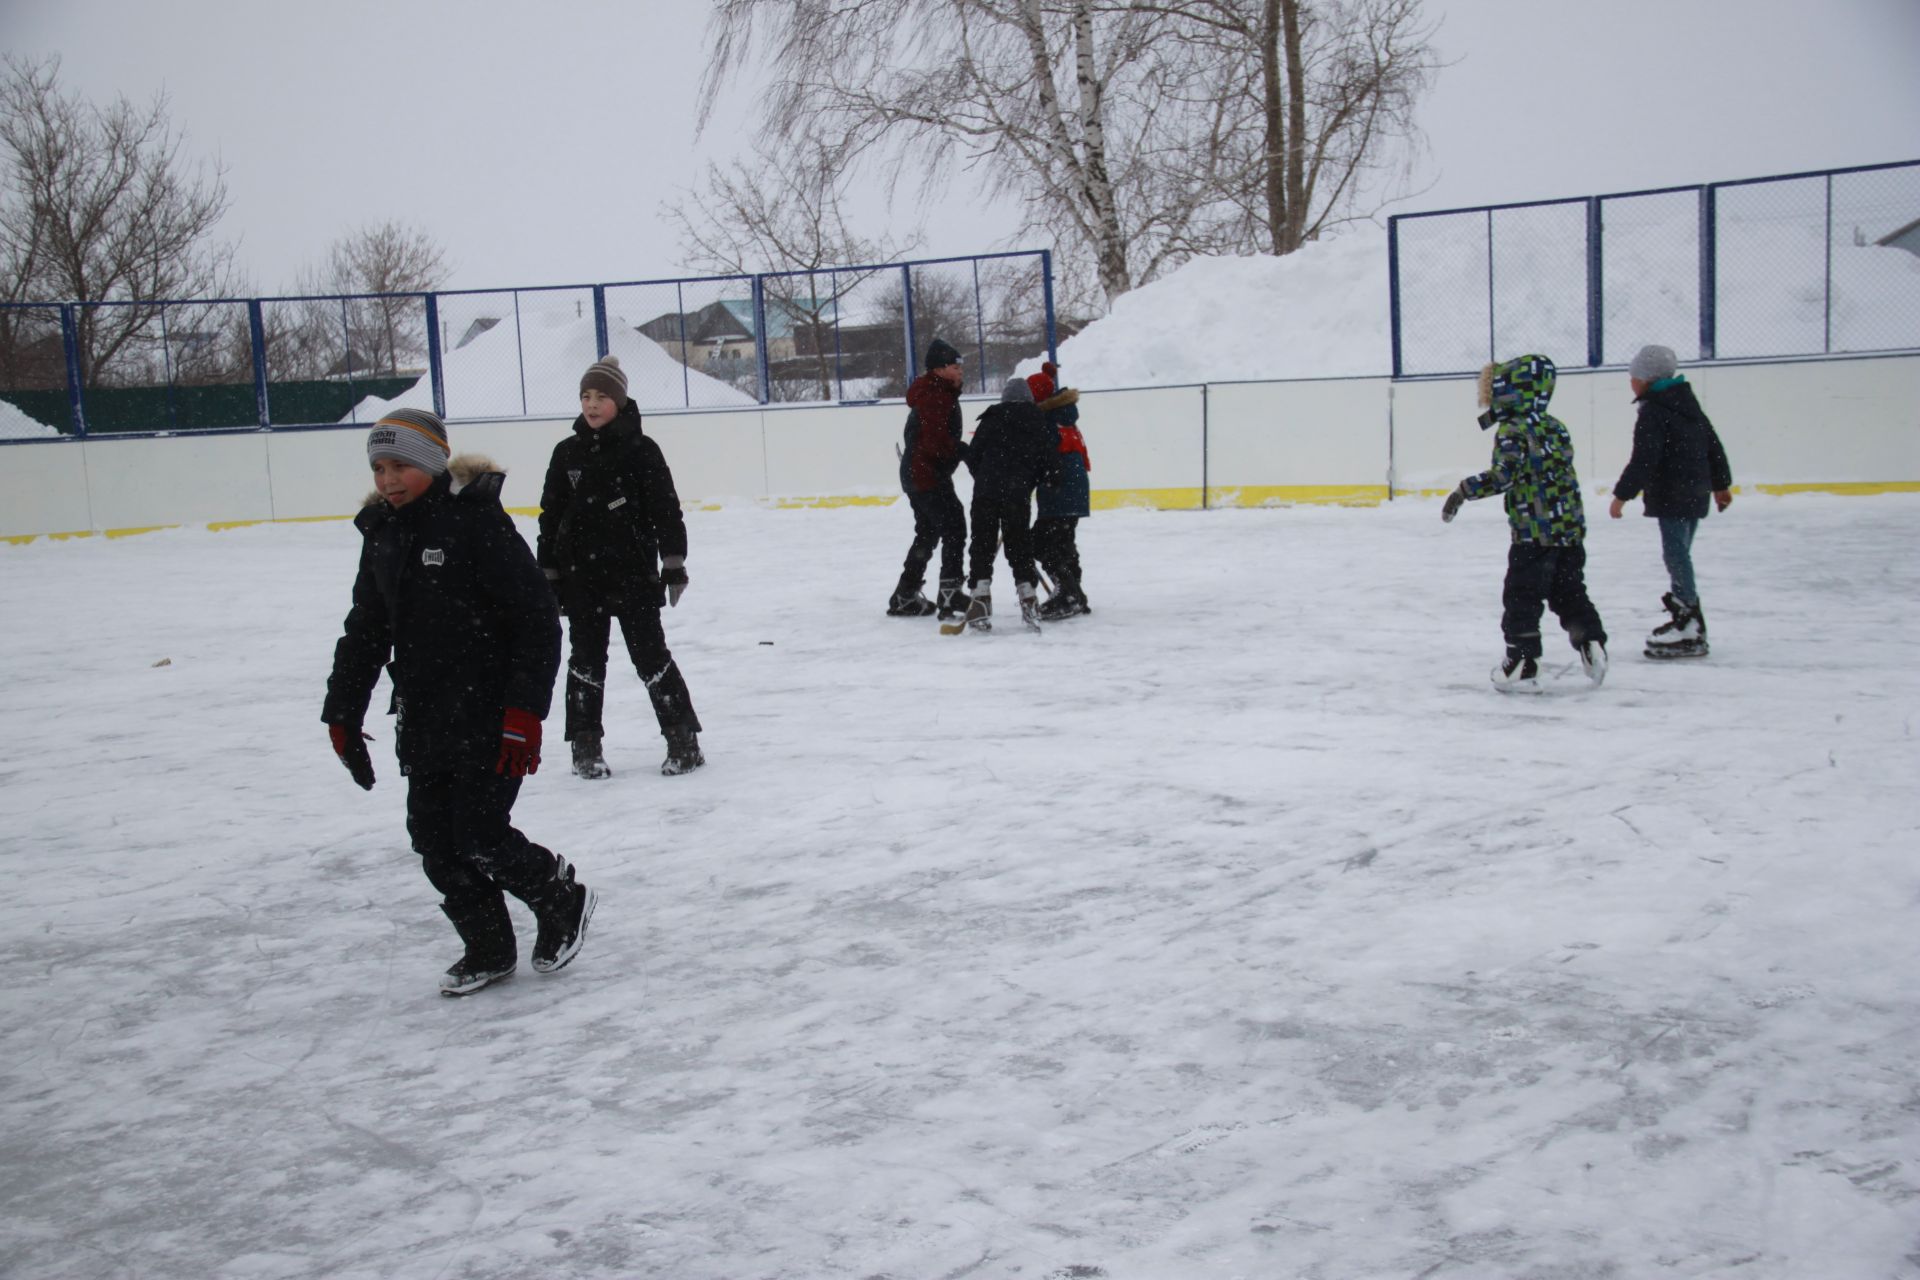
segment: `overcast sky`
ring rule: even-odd
[[[63,86],[99,101],[167,92],[188,152],[226,164],[232,205],[223,225],[260,292],[278,292],[352,225],[398,217],[425,227],[449,249],[453,288],[599,282],[686,274],[659,202],[697,183],[704,165],[747,149],[752,86],[732,91],[705,136],[694,137],[693,108],[705,54],[707,5],[693,0],[556,1],[540,6],[501,0],[333,0],[312,6],[278,0],[0,0],[0,48],[29,58],[59,54]],[[1430,146],[1400,211],[1586,194],[1920,158],[1920,0],[1427,0],[1447,66],[1420,112]],[[964,174],[928,208],[907,188],[890,209],[876,191],[861,203],[869,231],[927,226],[929,251],[944,255],[1038,246],[1005,244],[1012,214],[979,205]]]

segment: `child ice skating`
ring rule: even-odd
[[[447,428],[434,413],[402,408],[379,419],[366,441],[377,490],[354,521],[363,539],[350,610],[337,645],[322,714],[335,751],[358,785],[370,790],[376,781],[361,724],[382,669],[391,677],[397,758],[408,781],[407,824],[411,842],[466,950],[439,983],[442,994],[462,997],[513,974],[518,945],[502,890],[529,906],[539,926],[531,961],[536,972],[555,972],[575,958],[597,901],[566,860],[531,842],[509,822],[524,777],[535,772],[559,658],[559,623],[547,582],[499,501],[504,476],[483,458],[449,458]]]
[[[967,531],[966,514],[951,480],[966,452],[959,400],[965,373],[959,353],[950,343],[934,337],[926,353],[926,370],[907,387],[906,398],[909,409],[899,467],[900,483],[914,514],[914,536],[886,612],[891,616],[922,617],[937,612],[942,621],[961,617],[967,606],[962,577]],[[937,546],[941,557],[937,605],[924,597],[924,577]]]
[[[1036,488],[1036,518],[1032,533],[1037,561],[1054,579],[1055,593],[1040,607],[1043,620],[1057,620],[1092,612],[1084,590],[1077,540],[1077,523],[1090,514],[1090,460],[1078,424],[1078,390],[1057,387],[1058,366],[1050,361],[1026,380],[1039,408],[1058,435],[1054,462]]]
[[[612,623],[617,620],[630,657],[646,689],[668,751],[660,772],[669,776],[687,773],[705,763],[697,738],[701,727],[684,677],[667,645],[660,609],[677,603],[688,586],[686,526],[671,472],[657,443],[643,433],[641,416],[627,391],[627,379],[616,357],[608,356],[591,364],[580,379],[581,412],[569,436],[554,448],[542,491],[538,558],[567,617],[570,647],[566,688],[566,737],[571,745],[574,773],[589,780],[611,776],[603,754],[605,685]]]
[[[1668,346],[1648,345],[1636,354],[1629,367],[1629,382],[1639,408],[1634,430],[1632,454],[1613,490],[1610,516],[1621,519],[1627,502],[1644,493],[1644,514],[1657,520],[1670,587],[1661,599],[1670,616],[1647,637],[1645,656],[1655,659],[1706,657],[1708,653],[1707,633],[1690,554],[1698,524],[1709,515],[1709,500],[1723,512],[1733,502],[1731,469],[1720,439]]]
[[[1505,659],[1490,674],[1495,686],[1505,692],[1539,693],[1538,664],[1543,651],[1539,626],[1545,604],[1557,615],[1592,684],[1599,685],[1607,672],[1606,633],[1584,585],[1584,516],[1569,433],[1563,424],[1546,411],[1558,375],[1551,359],[1532,353],[1482,368],[1479,381],[1480,426],[1497,427],[1490,469],[1462,480],[1445,501],[1442,520],[1451,522],[1464,502],[1503,492],[1512,537],[1503,592],[1502,630],[1506,645]]]
[[[1031,542],[1031,500],[1035,487],[1053,464],[1058,438],[1034,403],[1026,380],[1016,377],[1007,380],[999,402],[983,411],[965,458],[975,480],[970,514],[972,529],[968,560],[971,579],[964,628],[991,631],[991,582],[996,551],[1002,549],[1015,580],[1023,623],[1031,630],[1040,630],[1037,576]],[[942,624],[946,634],[958,633],[963,625],[958,620]]]

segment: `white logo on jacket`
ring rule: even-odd
[[[445,554],[443,549],[423,549],[422,556],[422,564],[428,566],[445,566]]]

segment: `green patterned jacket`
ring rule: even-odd
[[[1482,403],[1491,409],[1481,422],[1498,424],[1490,468],[1461,482],[1460,491],[1471,500],[1502,492],[1514,542],[1555,546],[1579,545],[1584,539],[1585,523],[1570,434],[1563,423],[1545,412],[1558,375],[1551,359],[1534,353],[1485,367],[1481,375]]]

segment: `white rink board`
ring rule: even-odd
[[[1081,425],[1093,461],[1094,505],[1198,506],[1376,498],[1390,481],[1395,492],[1443,491],[1487,464],[1491,440],[1478,427],[1472,378],[1401,381],[1365,378],[1083,391]],[[319,430],[23,442],[0,445],[0,537],[351,515],[366,493],[363,425]],[[1726,443],[1738,486],[1906,488],[1920,486],[1920,354],[1855,359],[1689,366],[1686,371]],[[648,414],[647,427],[671,463],[680,495],[688,503],[888,501],[898,497],[896,446],[906,414],[904,403]],[[1572,430],[1583,489],[1607,490],[1628,457],[1634,411],[1624,371],[1563,371],[1552,409]],[[455,452],[485,454],[507,469],[506,506],[534,510],[551,449],[570,430],[570,419],[452,422]],[[976,397],[961,404],[969,433],[990,400]]]

